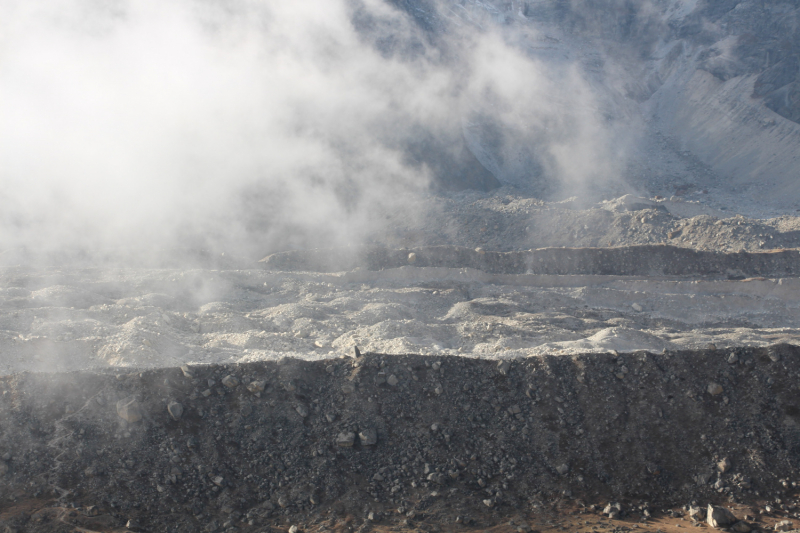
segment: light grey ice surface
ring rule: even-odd
[[[718,347],[800,342],[800,279],[763,279],[743,281],[698,281],[591,276],[492,275],[469,269],[417,268],[411,266],[377,272],[359,270],[334,274],[289,273],[254,270],[223,271],[201,270],[44,270],[2,269],[0,278],[0,374],[23,370],[62,371],[101,367],[154,367],[193,363],[232,362],[294,357],[318,359],[345,355],[357,344],[361,350],[388,353],[454,354],[487,358],[524,357],[539,354],[701,348],[712,342]]]

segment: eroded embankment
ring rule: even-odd
[[[258,530],[288,518],[306,520],[331,510],[355,516],[357,521],[402,507],[441,524],[467,515],[492,523],[554,497],[577,497],[591,503],[615,499],[684,504],[694,500],[752,500],[785,494],[783,481],[797,479],[800,444],[799,348],[779,344],[770,348],[564,357],[548,356],[501,362],[454,357],[386,356],[371,353],[360,358],[310,362],[297,360],[154,370],[117,375],[88,373],[12,375],[0,381],[0,448],[4,478],[0,493],[3,502],[38,501],[41,509],[14,516],[4,513],[7,524],[25,522],[26,531],[56,531],[64,524],[47,515],[47,501],[77,506],[84,528],[107,531],[133,520],[148,531],[209,531],[226,524]]]
[[[454,246],[434,246],[411,249],[393,249],[378,247],[290,251],[272,254],[261,260],[265,267],[272,270],[326,272],[349,271],[359,267],[371,270],[395,268],[409,264],[422,267],[471,268],[497,274],[603,275],[682,276],[720,276],[734,279],[755,276],[800,276],[800,250],[780,250],[764,252],[744,252],[728,253],[698,250],[667,245],[644,245],[609,248],[549,248],[512,252],[493,252]]]

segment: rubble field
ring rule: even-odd
[[[318,361],[294,359],[153,369],[108,369],[67,373],[19,373],[0,378],[0,472],[0,519],[6,531],[317,531],[418,530],[539,531],[571,529],[650,528],[662,518],[674,527],[707,520],[707,503],[732,505],[739,514],[734,520],[717,509],[712,514],[738,531],[776,526],[785,530],[796,513],[800,439],[800,348],[786,344],[767,347],[551,356],[491,360],[454,356],[386,355],[369,353]]]

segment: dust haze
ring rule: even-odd
[[[97,2],[66,0],[57,2],[4,2],[0,56],[0,199],[0,250],[50,251],[128,249],[146,254],[168,249],[202,249],[254,257],[284,249],[353,244],[376,239],[399,218],[426,217],[421,199],[432,193],[462,188],[455,170],[435,161],[476,155],[486,176],[477,189],[504,185],[566,195],[619,178],[629,121],[608,118],[578,62],[547,61],[528,52],[513,32],[502,33],[479,19],[438,32],[424,31],[405,13],[384,2],[310,1],[299,5],[276,2]],[[526,39],[539,38],[529,27]]]

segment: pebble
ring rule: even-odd
[[[769,357],[772,362],[779,362],[781,359],[781,354],[776,351],[773,349],[769,349],[768,354]]]
[[[789,520],[784,520],[777,523],[774,528],[777,531],[789,531],[793,529],[793,522]]]
[[[719,462],[717,463],[717,467],[720,472],[723,473],[729,471],[732,465],[730,459],[726,457]]]
[[[484,505],[490,508],[494,507],[495,503],[492,499],[484,499],[483,502]]]
[[[264,391],[266,386],[266,381],[253,381],[247,385],[248,391],[254,394],[256,394]]]
[[[239,380],[233,376],[231,375],[226,375],[222,380],[222,384],[227,387],[231,389],[236,388],[239,384]]]
[[[386,383],[392,387],[396,386],[399,382],[398,378],[393,374],[386,379]]]
[[[142,418],[142,411],[139,403],[133,396],[125,399],[117,401],[116,408],[118,416],[130,423],[134,423],[140,421]]]
[[[354,383],[350,382],[346,382],[342,384],[341,389],[344,394],[351,394],[356,391],[355,390],[356,388]]]
[[[297,525],[293,525],[289,528],[288,533],[297,533],[300,531]]]
[[[408,262],[409,264],[413,264],[416,262],[417,258],[416,254],[413,252],[412,252],[408,254]]]
[[[347,431],[338,434],[336,441],[337,445],[341,447],[352,447],[354,443],[355,439],[355,433]]]
[[[434,362],[431,366],[432,370],[437,371],[441,368],[441,362],[437,361],[438,362]]]
[[[368,428],[360,431],[358,435],[361,443],[364,446],[371,446],[377,444],[377,431],[372,428]]]
[[[631,306],[634,310],[638,312],[642,312],[643,310],[642,306],[641,305],[637,303],[633,303]]]
[[[295,408],[296,412],[303,418],[307,417],[309,413],[308,408],[305,404],[298,404]]]
[[[188,365],[184,365],[180,367],[180,368],[183,374],[186,378],[193,379],[194,375],[191,371]]]
[[[562,464],[558,466],[557,465],[556,470],[560,475],[564,475],[569,472],[569,466],[566,464]]]
[[[708,393],[713,396],[717,396],[723,392],[723,387],[717,383],[713,382],[708,383],[707,391]]]
[[[731,352],[727,359],[727,363],[730,364],[736,364],[739,360],[738,356],[735,352]]]
[[[176,421],[180,419],[184,411],[183,407],[180,403],[173,401],[168,404],[167,408],[170,415]]]

